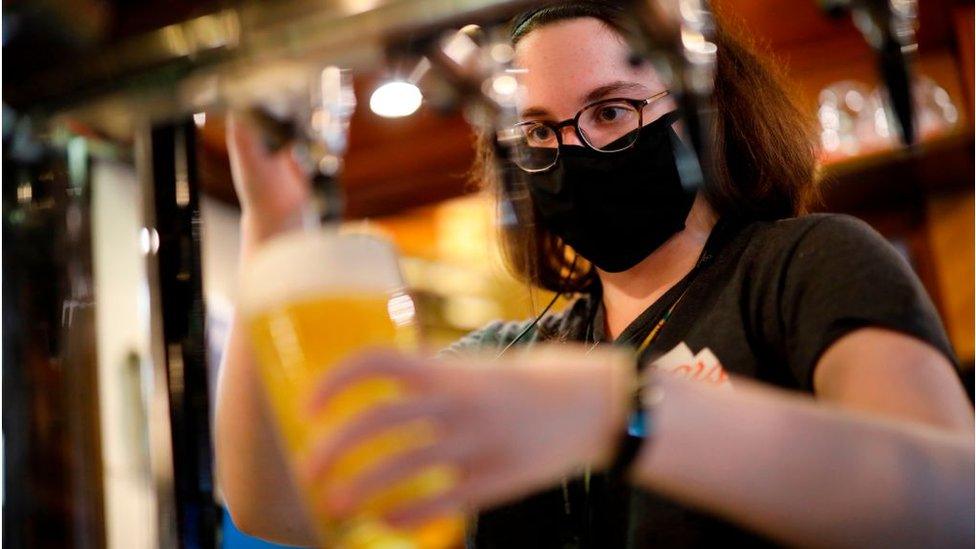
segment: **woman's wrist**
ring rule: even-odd
[[[596,469],[604,469],[612,465],[617,456],[621,438],[626,432],[630,414],[633,409],[634,394],[639,384],[636,366],[632,354],[624,351],[618,352],[608,353],[604,359],[607,363],[606,374],[606,411],[598,436],[597,451],[589,463]]]
[[[304,225],[304,214],[300,211],[282,218],[273,218],[261,215],[256,212],[245,210],[242,214],[240,219],[241,237],[241,258],[245,259],[254,253],[254,251],[264,243],[279,235],[301,229]]]
[[[610,474],[620,478],[634,480],[634,470],[642,455],[647,453],[656,432],[656,420],[655,413],[663,397],[662,389],[659,376],[651,370],[641,375],[639,383],[631,395],[632,402],[624,431],[619,434],[614,460],[609,468]]]

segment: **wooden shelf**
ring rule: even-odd
[[[856,213],[896,209],[915,203],[926,195],[962,190],[972,191],[974,183],[974,137],[969,128],[924,142],[911,150],[894,150],[875,153],[835,162],[825,166],[821,184],[823,210]]]

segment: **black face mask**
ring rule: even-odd
[[[602,153],[582,146],[567,146],[560,148],[558,164],[547,172],[526,174],[530,192],[545,227],[596,266],[608,272],[621,272],[633,267],[684,227],[696,193],[683,187],[675,159],[674,146],[681,143],[671,126],[678,114],[673,111],[638,130],[640,139],[633,147],[618,153]]]

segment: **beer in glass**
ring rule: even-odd
[[[342,360],[366,348],[392,348],[410,351],[419,343],[412,299],[404,292],[397,257],[392,245],[372,236],[342,235],[327,229],[285,235],[266,244],[242,267],[239,309],[246,323],[264,387],[279,428],[280,442],[295,469],[318,442],[365,409],[403,397],[403,389],[387,378],[358,383],[326,404],[322,413],[312,418],[308,411],[309,398],[325,374]],[[379,459],[431,442],[430,425],[419,423],[403,425],[366,441],[341,458],[324,481],[310,486],[296,480],[323,546],[347,548],[439,548],[459,545],[464,525],[459,516],[444,517],[410,530],[395,530],[378,517],[403,501],[435,496],[452,486],[451,470],[435,466],[389,488],[344,520],[334,519],[321,509],[322,491],[327,479],[346,480],[376,464]]]

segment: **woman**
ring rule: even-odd
[[[346,512],[374,491],[432,462],[454,463],[463,479],[450,495],[397,510],[389,520],[409,524],[458,506],[480,511],[469,540],[480,547],[619,547],[708,545],[718,543],[817,545],[968,545],[972,544],[973,416],[953,369],[953,356],[934,309],[905,262],[879,236],[857,220],[838,216],[798,216],[812,193],[814,155],[800,115],[765,64],[722,31],[718,36],[717,127],[712,186],[691,193],[681,183],[674,153],[684,133],[673,99],[651,65],[631,62],[622,12],[609,4],[575,1],[530,12],[515,21],[513,39],[525,89],[516,162],[526,173],[527,195],[500,193],[518,213],[517,224],[504,228],[506,251],[515,271],[536,285],[579,296],[564,313],[544,316],[539,322],[495,323],[463,339],[436,360],[389,355],[362,356],[323,383],[320,402],[349,383],[376,375],[396,375],[415,388],[419,397],[366,415],[319,450],[306,466],[309,479],[323,477],[336,456],[376,431],[418,417],[436,422],[443,438],[429,447],[393,459],[357,480],[332,488],[327,502],[337,515]],[[268,441],[269,424],[240,331],[234,329],[221,381],[217,417],[217,457],[224,493],[237,525],[260,536],[293,543],[313,543],[278,454]],[[229,143],[243,210],[244,254],[293,223],[309,193],[288,155],[266,155],[247,128],[231,121]],[[622,436],[634,405],[628,388],[637,371],[592,348],[614,344],[637,348],[658,373],[643,394],[664,395],[657,403],[644,399],[651,432],[641,443]],[[585,350],[541,357],[511,352],[508,347],[543,341],[580,342]],[[484,349],[501,357],[489,361],[464,354]]]

